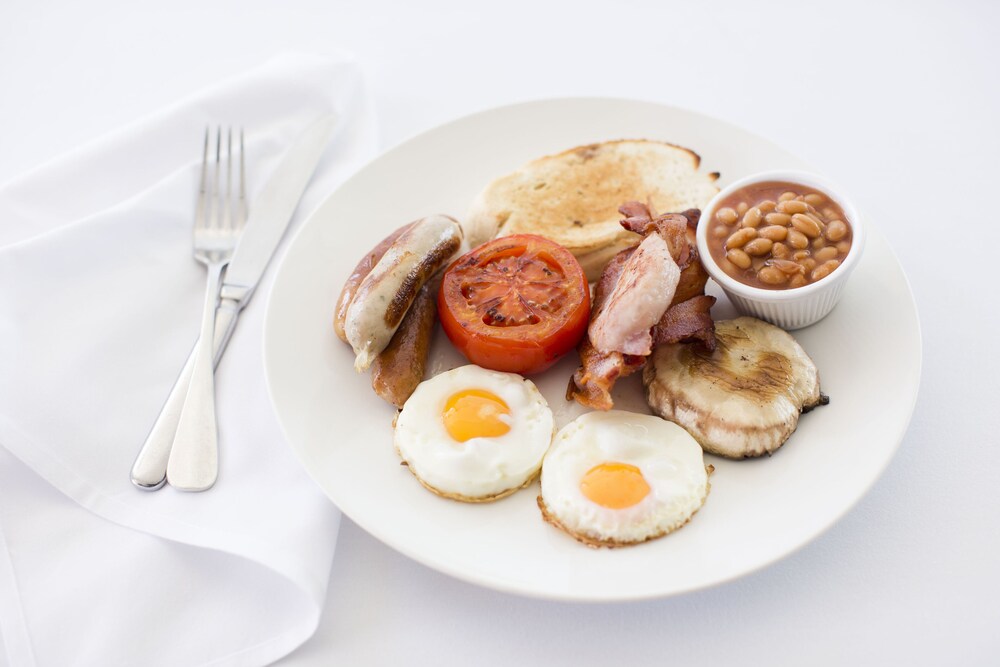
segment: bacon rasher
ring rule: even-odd
[[[610,392],[616,381],[642,368],[649,353],[629,354],[646,348],[635,343],[650,338],[652,346],[680,342],[696,341],[711,351],[715,349],[714,326],[709,311],[716,298],[703,295],[708,275],[699,261],[694,237],[700,213],[696,208],[682,213],[653,216],[648,207],[640,202],[628,202],[618,209],[625,218],[621,222],[623,227],[647,237],[657,233],[665,242],[680,274],[671,299],[660,316],[649,319],[651,303],[655,303],[658,295],[640,295],[623,287],[660,284],[663,279],[646,280],[635,272],[652,270],[649,257],[642,261],[631,261],[638,247],[623,250],[607,264],[595,289],[590,328],[578,347],[581,365],[569,382],[567,397],[594,409],[608,410],[614,407]],[[617,342],[620,349],[598,349],[591,337],[593,333],[602,344]],[[630,321],[627,314],[630,302],[635,304],[637,317]],[[657,321],[650,329],[643,329],[648,321]]]

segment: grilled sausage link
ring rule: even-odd
[[[334,320],[334,330],[338,337],[345,343],[349,343],[345,329],[345,323],[348,309],[361,283],[393,243],[407,230],[417,223],[413,222],[403,226],[394,231],[364,256],[356,266],[344,285],[338,300]]]
[[[372,387],[378,396],[400,409],[423,378],[430,342],[436,319],[436,304],[434,296],[436,291],[430,283],[421,289],[389,344],[376,358],[372,367]]]
[[[421,287],[459,251],[462,240],[462,229],[454,219],[443,215],[434,215],[419,220],[397,238],[361,282],[347,310],[344,329],[348,340],[356,354],[355,369],[360,372],[369,368],[377,356],[389,343]]]

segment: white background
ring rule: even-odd
[[[390,664],[677,664],[735,662],[746,664],[994,664],[1000,654],[998,623],[1000,592],[1000,364],[996,350],[1000,305],[996,275],[1000,250],[1000,129],[1000,3],[756,2],[462,2],[200,1],[55,3],[48,0],[4,0],[0,6],[0,182],[202,87],[284,51],[327,52],[341,47],[358,55],[375,99],[384,147],[460,115],[509,102],[564,95],[624,96],[684,106],[736,123],[787,147],[848,188],[891,243],[910,279],[920,312],[924,344],[923,378],[913,420],[894,462],[866,498],[826,535],[772,567],[737,582],[673,599],[626,605],[572,605],[523,599],[470,586],[417,565],[374,540],[344,519],[325,614],[317,637],[282,662],[294,666]]]

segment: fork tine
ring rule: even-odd
[[[246,224],[248,212],[247,211],[245,182],[244,137],[243,129],[241,126],[239,134],[239,141],[240,173],[238,218],[236,222],[237,227],[242,229]]]
[[[215,159],[210,215],[205,225],[208,228],[217,228],[219,219],[220,189],[221,151],[221,126],[218,126],[216,134]]]
[[[227,151],[226,174],[226,187],[225,196],[223,204],[223,215],[221,225],[222,229],[232,229],[231,212],[232,174],[232,131],[230,126],[227,130]]]
[[[203,156],[199,190],[196,207],[195,227],[204,226],[206,207],[208,198],[207,187],[208,157],[208,152],[210,132],[210,127],[206,126],[203,148]]]

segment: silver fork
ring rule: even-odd
[[[213,184],[208,184],[210,129],[206,129],[201,177],[193,238],[194,258],[207,267],[207,283],[201,328],[190,386],[181,412],[167,467],[167,481],[176,488],[186,491],[203,491],[212,487],[218,476],[218,438],[215,405],[213,346],[215,317],[223,271],[230,260],[246,221],[245,190],[245,172],[243,156],[243,132],[239,136],[239,188],[235,217],[232,202],[233,141],[231,128],[227,130],[225,176],[225,191],[223,195],[220,181],[222,169],[222,132],[220,127],[216,133]]]

